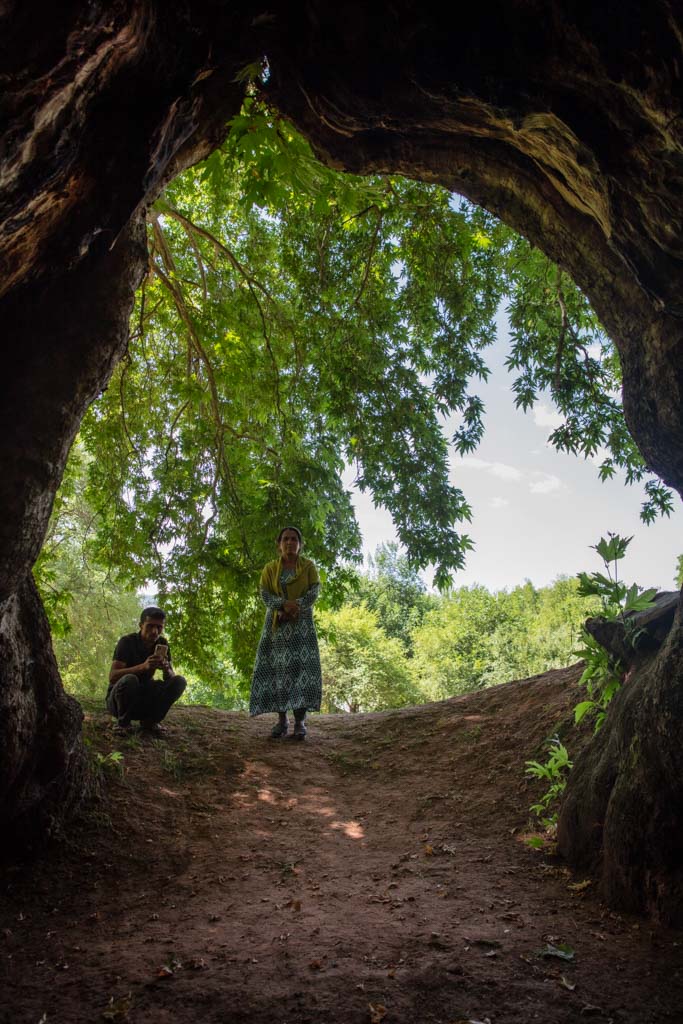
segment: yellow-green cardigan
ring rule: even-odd
[[[314,563],[309,559],[300,556],[297,560],[295,568],[295,575],[287,580],[287,600],[295,600],[305,595],[311,587],[320,582],[318,572]],[[282,566],[282,559],[281,557],[266,564],[261,575],[260,586],[271,593],[285,599],[285,594],[280,581]],[[273,614],[273,632],[278,628],[278,614]]]

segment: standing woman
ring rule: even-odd
[[[288,708],[294,711],[293,739],[302,741],[306,734],[305,717],[308,710],[320,710],[322,684],[319,648],[311,609],[320,591],[318,571],[312,561],[300,555],[303,539],[300,530],[294,526],[282,529],[277,539],[279,557],[265,566],[260,580],[261,596],[267,610],[263,629],[257,651],[251,689],[250,715],[277,712],[280,718],[270,735],[276,739],[286,737],[289,731]]]

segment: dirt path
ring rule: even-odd
[[[576,670],[566,670],[435,705],[366,716],[315,716],[305,744],[265,740],[271,722],[201,708],[173,709],[167,741],[123,741],[124,775],[106,768],[105,796],[68,839],[31,864],[3,869],[0,920],[1,1024],[115,1020],[141,1024],[292,1022],[446,1024],[472,1020],[498,1024],[683,1021],[683,935],[609,912],[587,886],[548,856],[530,850],[520,839],[534,792],[523,779],[523,760],[539,754],[541,742],[567,720],[575,697]],[[107,719],[89,715],[88,732],[102,757],[114,748]],[[549,944],[571,946],[572,960],[540,955]]]

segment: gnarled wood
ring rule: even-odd
[[[645,912],[665,922],[680,925],[683,920],[683,830],[680,823],[683,804],[683,746],[680,741],[680,728],[683,717],[683,604],[680,600],[674,624],[658,654],[635,670],[611,704],[607,723],[579,758],[573,770],[563,804],[558,831],[559,847],[565,857],[577,867],[598,872],[605,896],[612,905],[636,912]]]
[[[152,3],[117,2],[59,5],[52,22],[43,9],[30,4],[17,5],[0,23],[3,141],[0,159],[0,317],[3,327],[3,371],[0,399],[0,624],[8,660],[0,665],[0,826],[10,824],[16,835],[29,836],[76,799],[82,784],[79,713],[65,695],[50,648],[48,628],[29,573],[39,551],[69,449],[85,409],[106,385],[114,366],[125,350],[134,292],[147,266],[143,213],[169,177],[211,151],[224,135],[228,118],[239,110],[243,90],[233,79],[247,59],[240,47],[241,21],[228,12]]]
[[[610,653],[623,672],[627,671],[637,664],[641,664],[655,651],[659,649],[666,638],[672,626],[680,597],[677,592],[660,592],[655,597],[652,607],[639,612],[629,612],[623,619],[607,619],[603,616],[590,617],[584,625],[587,632]]]
[[[29,791],[32,814],[49,798],[53,781],[79,778],[69,756],[44,760],[38,722],[48,722],[60,750],[72,750],[73,717],[53,667],[38,673],[44,636],[15,626],[36,612],[27,576],[41,543],[68,447],[86,405],[105,384],[125,345],[126,322],[135,285],[145,268],[140,215],[171,175],[212,149],[241,100],[236,76],[246,63],[269,56],[269,92],[328,159],[355,171],[393,171],[444,183],[498,214],[569,271],[589,297],[619,349],[624,374],[624,407],[630,430],[650,467],[683,493],[683,239],[682,24],[678,3],[577,4],[566,0],[540,4],[505,0],[446,11],[434,3],[286,3],[280,0],[261,10],[245,2],[132,0],[78,4],[72,0],[47,13],[34,2],[10,5],[0,22],[3,146],[0,156],[0,318],[5,334],[3,393],[0,403],[0,599],[14,654],[3,677],[6,708],[26,685],[33,688],[36,713],[5,717],[0,744],[16,752],[20,729],[24,753],[22,783],[9,771],[3,814],[10,820]],[[563,847],[574,861],[603,848],[605,889],[614,900],[634,906],[669,906],[671,917],[683,922],[683,903],[673,858],[683,830],[681,802],[669,770],[679,769],[681,629],[673,631],[652,672],[625,690],[594,748],[570,782],[562,826]],[[630,769],[634,736],[641,752],[636,774]],[[645,717],[634,706],[639,692],[651,713]],[[594,824],[601,823],[601,847],[596,846]],[[642,800],[661,785],[657,801]]]
[[[42,838],[60,823],[79,798],[82,788],[87,785],[86,763],[81,743],[82,712],[76,701],[64,693],[60,685],[57,667],[52,650],[48,622],[31,577],[0,604],[0,722],[3,730],[0,748],[0,822],[4,845],[25,847]]]

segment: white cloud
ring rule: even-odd
[[[543,428],[557,429],[564,421],[562,415],[544,403],[540,403],[533,408],[533,418],[536,425]]]
[[[523,479],[523,473],[515,467],[502,463],[496,462],[492,464],[490,471],[493,475],[502,480],[507,481],[519,481]]]
[[[523,479],[524,474],[517,468],[504,463],[496,462],[491,462],[474,457],[469,457],[462,460],[460,464],[460,468],[468,468],[487,472],[499,479],[509,482],[517,482]]]
[[[550,494],[563,488],[564,486],[560,478],[552,474],[538,473],[533,474],[537,478],[530,484],[529,489],[532,494]]]
[[[458,465],[459,468],[466,468],[486,470],[491,466],[491,463],[476,457],[467,457],[462,459]]]
[[[494,509],[503,508],[510,505],[510,501],[509,500],[499,496],[495,496],[490,503],[490,507]]]

